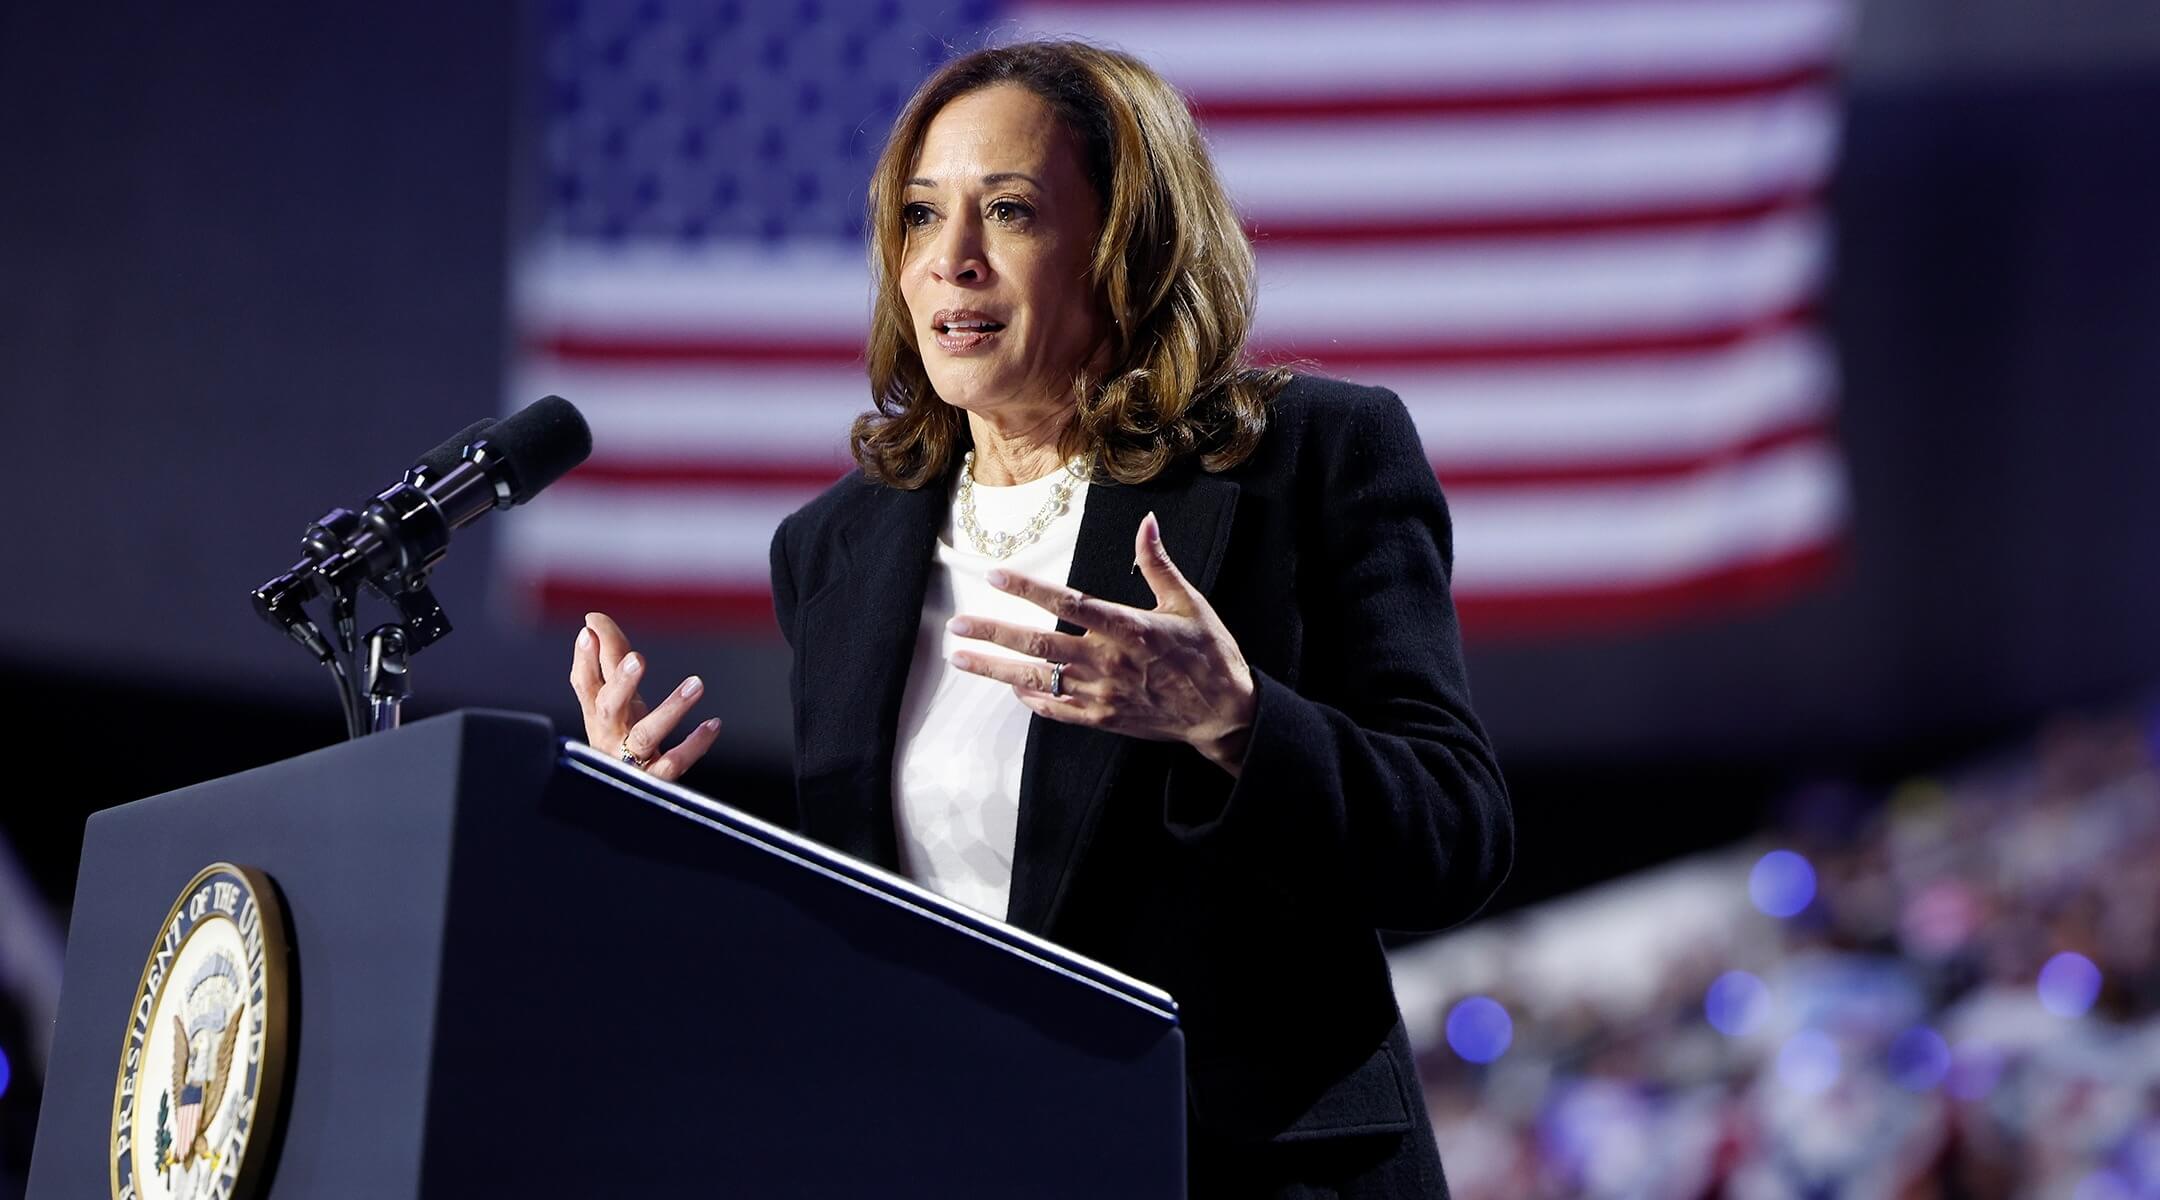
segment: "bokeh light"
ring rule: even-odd
[[[1933,1089],[1947,1077],[1952,1064],[1952,1055],[1946,1040],[1932,1028],[1921,1025],[1906,1029],[1893,1040],[1888,1049],[1889,1074],[1899,1087],[1912,1092],[1924,1092]]]
[[[1962,1043],[1953,1051],[1951,1066],[1946,1081],[1946,1091],[1962,1101],[1980,1101],[1991,1093],[2003,1073],[2006,1055],[1999,1049],[1988,1044]]]
[[[1760,911],[1776,918],[1789,918],[1803,911],[1813,899],[1816,891],[1816,874],[1806,857],[1790,850],[1774,850],[1764,855],[1751,870],[1748,887],[1751,900]]]
[[[9,1088],[12,1071],[10,1061],[4,1047],[0,1047],[0,1098],[4,1098]]]
[[[1461,1058],[1474,1063],[1490,1063],[1502,1056],[1512,1042],[1512,1020],[1502,1005],[1488,997],[1474,995],[1455,1004],[1447,1016],[1445,1030],[1448,1043]]]
[[[2065,1018],[2080,1018],[2090,1009],[2097,998],[2101,985],[2101,973],[2092,961],[2079,953],[2066,951],[2053,956],[2040,971],[2037,987],[2041,1004],[2052,1014]]]
[[[2087,1175],[2079,1182],[2071,1193],[2070,1200],[2140,1200],[2145,1193],[2134,1187],[2131,1181],[2112,1171],[2103,1169]]]
[[[1805,1095],[1818,1095],[1826,1091],[1837,1081],[1841,1068],[1840,1054],[1835,1039],[1820,1030],[1806,1029],[1793,1034],[1780,1049],[1776,1066],[1777,1076],[1784,1085]]]
[[[1706,1016],[1712,1026],[1728,1036],[1743,1037],[1758,1031],[1769,1017],[1771,993],[1762,980],[1749,972],[1734,970],[1721,975],[1707,988],[1704,1004]]]

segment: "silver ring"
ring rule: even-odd
[[[1061,662],[1050,662],[1050,685],[1047,692],[1055,698],[1063,695],[1062,687],[1063,673],[1068,664]]]

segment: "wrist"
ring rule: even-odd
[[[1243,761],[1250,744],[1252,730],[1257,711],[1257,688],[1248,673],[1240,682],[1240,692],[1231,709],[1231,715],[1226,727],[1210,736],[1195,740],[1192,744],[1199,753],[1234,777],[1240,776]]]

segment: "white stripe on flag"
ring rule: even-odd
[[[534,359],[523,369],[520,395],[560,394],[577,403],[594,431],[595,459],[676,461],[722,458],[759,458],[790,465],[833,465],[836,479],[850,464],[845,454],[848,431],[855,417],[871,408],[868,382],[861,369],[739,365],[714,367],[582,365]]]
[[[515,514],[518,519],[505,522],[504,560],[527,574],[610,579],[624,583],[716,582],[762,588],[769,582],[769,540],[783,518],[815,496],[816,489],[648,487],[623,486],[587,487],[567,479]]]
[[[1683,481],[1454,494],[1451,498],[1457,569],[1453,589],[1460,596],[1658,584],[1740,562],[1766,559],[1830,539],[1841,525],[1846,501],[1839,461],[1832,448],[1820,442],[1797,445]]]
[[[1451,491],[1459,596],[1659,584],[1732,563],[1766,559],[1830,539],[1843,517],[1844,496],[1837,457],[1826,444],[1809,441],[1676,481]],[[811,490],[718,486],[580,486],[568,480],[506,525],[505,552],[509,562],[530,576],[602,577],[628,583],[763,586],[770,535],[783,517],[815,494]]]
[[[1283,344],[1326,358],[1326,338],[1362,345],[1398,339],[1593,337],[1678,330],[1750,319],[1789,309],[1816,293],[1829,259],[1822,218],[1805,212],[1767,218],[1735,227],[1419,246],[1266,249],[1259,256],[1261,294],[1254,337],[1261,346]]]
[[[1827,417],[1836,387],[1834,360],[1818,334],[1789,330],[1711,353],[1577,363],[1392,369],[1358,381],[1393,389],[1409,408],[1434,461],[1443,467],[1567,464],[1710,452],[1762,433]],[[818,367],[587,366],[534,360],[520,376],[514,395],[562,394],[577,402],[595,431],[595,460],[658,463],[753,459],[792,469],[831,467],[836,478],[847,469],[846,433],[854,417],[869,408],[868,383],[859,371]]]
[[[1431,456],[1445,474],[1447,467],[1586,463],[1711,452],[1768,431],[1796,426],[1829,415],[1836,386],[1835,365],[1827,347],[1812,333],[1788,332],[1704,356],[1656,357],[1583,365],[1395,371],[1363,381],[1393,387],[1409,407]]]
[[[1443,79],[1453,86],[1503,88],[1529,83],[1688,76],[1827,59],[1839,51],[1846,31],[1847,9],[1839,0],[1748,0],[1744,3],[1705,3],[1698,0],[1581,3],[1516,0],[1500,3],[1394,4],[1262,4],[1234,10],[1219,4],[1177,4],[1024,4],[1013,19],[1017,36],[1077,35],[1134,52],[1190,92],[1245,91],[1258,83],[1284,93],[1339,90],[1346,84],[1379,90],[1415,89]]]
[[[1741,201],[1820,183],[1827,176],[1839,133],[1832,98],[1818,89],[1756,101],[1547,115],[1516,115],[1461,120],[1425,117],[1342,121],[1244,123],[1210,131],[1209,140],[1226,186],[1264,240],[1269,221],[1317,217],[1344,220],[1498,212],[1512,214],[1622,210],[1660,203]]]
[[[860,340],[867,331],[871,283],[864,250],[852,243],[828,245],[790,243],[785,253],[748,245],[689,250],[670,243],[628,243],[617,249],[542,239],[523,255],[516,273],[513,301],[521,328],[543,331],[567,327],[590,333],[650,336],[723,330],[735,336],[760,332],[800,340]]]
[[[1364,345],[1384,340],[1624,334],[1751,319],[1788,308],[1816,292],[1829,256],[1823,217],[1803,210],[1725,226],[1449,243],[1316,248],[1261,246],[1257,344],[1284,343],[1318,355],[1329,337]],[[817,259],[769,269],[771,284],[738,256],[710,256],[693,263],[652,262],[641,250],[614,256],[541,253],[527,266],[522,315],[530,329],[627,338],[758,335],[831,344],[859,340],[867,330],[867,273],[862,264]]]

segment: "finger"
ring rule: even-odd
[[[604,682],[598,663],[598,641],[590,627],[581,627],[575,643],[570,679],[571,685],[582,707],[590,714],[599,691]]]
[[[1044,664],[1020,662],[1005,657],[966,652],[961,652],[954,655],[951,661],[959,669],[1020,688],[1031,689],[1047,693],[1051,684],[1051,668]],[[1061,691],[1070,691],[1072,681],[1068,677],[1062,681]]]
[[[665,754],[648,762],[646,771],[658,778],[671,781],[678,779],[708,751],[715,741],[722,724],[719,718],[711,718],[697,725],[682,742]]]
[[[703,693],[702,680],[692,675],[632,726],[625,737],[625,747],[637,758],[648,759],[656,754],[668,735]]]
[[[617,669],[631,649],[629,640],[617,623],[604,612],[586,613],[586,625],[593,630],[598,641],[598,659],[603,678],[611,682],[617,678]]]
[[[645,663],[642,655],[632,652],[625,655],[609,680],[600,690],[598,707],[602,715],[626,730],[645,715],[646,709],[637,691],[645,670]]]
[[[1136,610],[1091,596],[1066,586],[1043,583],[1014,572],[999,569],[989,572],[986,578],[994,587],[1028,601],[1081,628],[1109,634],[1128,634],[1136,628],[1138,614]]]
[[[1189,583],[1170,557],[1163,543],[1158,518],[1150,511],[1140,523],[1136,535],[1135,556],[1143,577],[1157,598],[1159,611],[1188,612],[1193,592]]]
[[[1098,713],[1082,698],[1067,694],[1056,696],[1030,687],[1016,686],[1012,689],[1017,698],[1032,711],[1047,718],[1071,724],[1092,726],[1099,723]]]
[[[995,620],[959,615],[948,622],[948,629],[959,636],[989,642],[1037,659],[1070,662],[1084,655],[1083,637],[1049,631],[1035,630]]]

